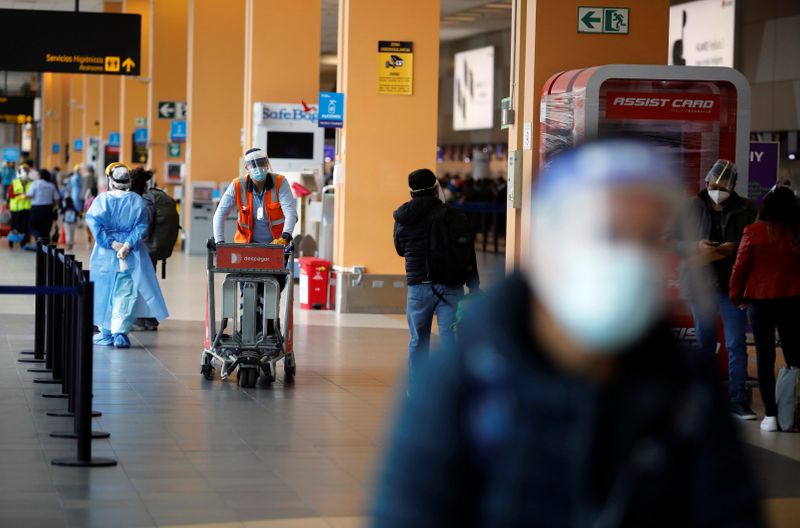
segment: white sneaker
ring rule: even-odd
[[[761,430],[768,432],[776,432],[780,430],[777,423],[777,418],[774,416],[765,416],[760,425]]]

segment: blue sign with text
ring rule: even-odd
[[[74,142],[73,148],[75,152],[82,152],[83,150],[83,140],[81,139],[75,139]]]
[[[186,122],[183,120],[171,120],[170,130],[169,141],[174,143],[185,142],[186,138]]]
[[[2,155],[3,161],[8,162],[17,162],[20,158],[21,153],[19,147],[5,147],[2,151]]]
[[[344,117],[344,94],[336,92],[320,92],[318,101],[319,107],[318,126],[325,128],[342,128]]]
[[[60,144],[58,143],[53,143],[51,147],[51,150],[52,154],[59,154],[60,152]]]
[[[134,128],[134,143],[137,145],[146,145],[148,140],[148,129],[144,127]]]
[[[116,147],[119,147],[121,142],[121,136],[119,132],[109,132],[108,146]]]

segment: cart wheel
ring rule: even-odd
[[[255,387],[258,373],[256,368],[242,368],[240,367],[238,371],[237,378],[238,383],[240,387],[245,388],[250,388]]]
[[[296,365],[293,354],[289,354],[284,359],[284,368],[285,376],[286,380],[293,380],[296,373]]]
[[[271,364],[267,362],[266,364],[262,364],[261,368],[263,375],[264,381],[269,383],[275,381],[275,375],[272,371]]]
[[[210,364],[205,364],[201,366],[201,373],[206,380],[212,380],[214,375],[214,369],[212,365]]]

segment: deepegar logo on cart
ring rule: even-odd
[[[243,257],[238,253],[231,253],[231,264],[245,263],[249,262],[258,263],[267,263],[271,261],[271,257],[261,256],[252,256],[248,255]]]

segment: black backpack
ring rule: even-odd
[[[172,255],[180,230],[180,221],[176,201],[161,189],[153,188],[143,195],[146,200],[151,202],[154,211],[153,224],[150,228],[150,235],[146,243],[152,259],[164,261]],[[162,276],[166,273],[162,270]]]
[[[448,207],[441,207],[432,216],[429,230],[427,260],[426,264],[428,279],[431,283],[449,286],[463,286],[468,278],[476,272],[476,264],[474,244],[474,233],[465,214],[460,210]]]

